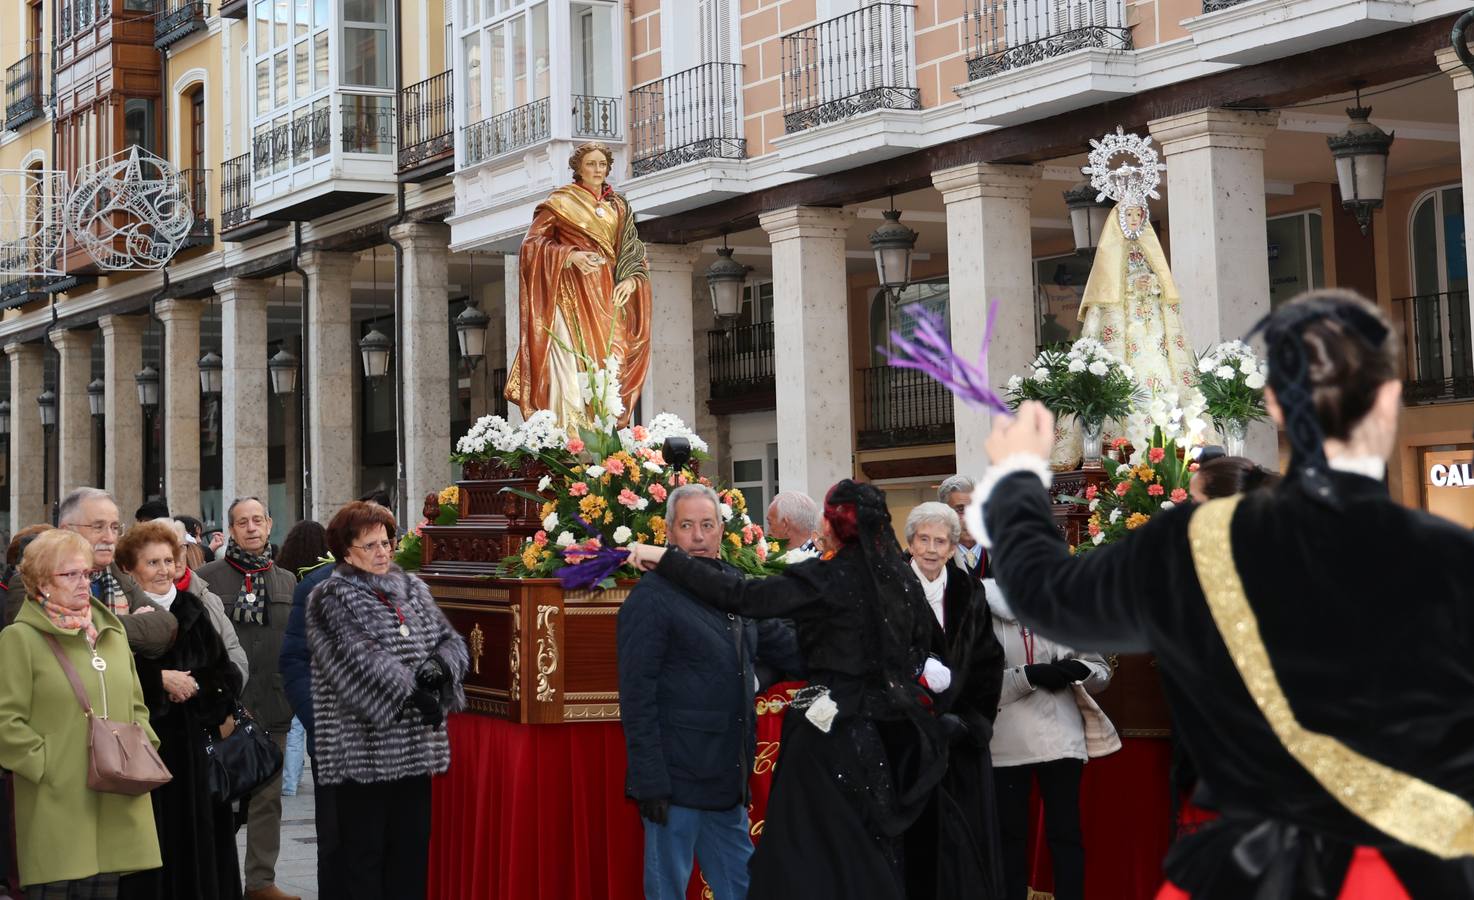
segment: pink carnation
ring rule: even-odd
[[[1152,484],[1147,487],[1147,492],[1149,496],[1157,497],[1165,494],[1165,488],[1159,484]]]
[[[1173,503],[1184,503],[1188,498],[1188,492],[1182,488],[1176,488],[1171,493],[1170,498]]]
[[[1130,489],[1130,481],[1122,481],[1115,486],[1114,490],[1117,495],[1123,498]]]
[[[535,533],[533,540],[534,544],[540,547],[546,545],[548,541],[548,536],[545,530],[540,530]]]
[[[566,446],[567,451],[574,454],[582,452],[585,448],[585,444],[580,438],[570,438]]]
[[[759,541],[754,545],[754,550],[759,559],[766,561],[768,554],[768,547],[766,541]]]
[[[1088,500],[1095,500],[1098,494],[1098,489],[1097,485],[1091,484],[1086,487],[1084,496]]]
[[[637,441],[643,442],[649,439],[649,435],[648,430],[643,426],[637,425],[632,428],[632,436]]]
[[[667,499],[668,493],[663,485],[658,483],[654,483],[649,486],[649,493],[652,499],[659,503],[663,503]]]
[[[587,483],[581,481],[570,484],[569,491],[570,495],[577,497],[583,497],[589,493],[589,487]]]
[[[604,467],[609,474],[616,476],[620,476],[624,474],[626,468],[623,462],[616,458],[611,457],[603,461]]]
[[[641,498],[631,490],[627,488],[621,491],[616,501],[627,508],[634,509],[638,508]]]
[[[1162,462],[1165,457],[1165,452],[1164,448],[1158,447],[1152,447],[1148,453],[1148,458],[1151,463],[1154,464]]]

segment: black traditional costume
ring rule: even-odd
[[[1305,353],[1299,330],[1316,318],[1335,318],[1355,338],[1379,347],[1387,328],[1360,311],[1321,301],[1270,320],[1270,383],[1285,410],[1296,462],[1280,488],[1160,513],[1125,541],[1080,558],[1070,556],[1052,521],[1043,461],[1029,456],[1000,461],[976,494],[996,573],[1020,619],[1044,634],[1071,645],[1156,653],[1176,728],[1201,772],[1195,802],[1222,815],[1179,841],[1165,864],[1169,881],[1193,898],[1336,898],[1374,848],[1413,898],[1474,897],[1474,652],[1474,535],[1448,521],[1394,504],[1364,459],[1327,464],[1305,381]]]

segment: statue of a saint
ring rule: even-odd
[[[590,141],[577,148],[569,159],[575,182],[557,189],[538,207],[520,250],[520,344],[506,382],[505,397],[527,416],[540,409],[552,410],[564,428],[590,424],[591,418],[583,397],[590,368],[605,368],[607,359],[615,359],[624,409],[619,424],[627,424],[645,379],[650,357],[651,288],[644,244],[638,239],[632,208],[607,182],[613,152],[604,144]]]
[[[1083,336],[1097,339],[1135,371],[1139,383],[1154,395],[1169,391],[1185,392],[1195,389],[1196,358],[1182,330],[1179,293],[1144,206],[1127,200],[1123,201],[1104,230],[1079,308]]]

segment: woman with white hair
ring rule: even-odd
[[[995,815],[995,800],[989,746],[998,709],[1003,673],[1003,649],[992,629],[984,586],[958,566],[953,556],[962,530],[957,513],[941,502],[924,502],[911,510],[903,527],[912,570],[918,579],[933,617],[931,650],[951,669],[951,683],[938,699],[937,713],[957,715],[966,729],[952,739],[948,769],[931,804],[906,837],[907,892],[910,897],[953,896],[958,890],[976,898],[1002,898],[1002,855]],[[942,815],[949,804],[962,815]]]

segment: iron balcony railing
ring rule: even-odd
[[[213,243],[214,233],[214,226],[209,214],[208,201],[211,170],[205,169],[184,169],[180,173],[188,190],[191,208],[194,218],[194,223],[184,243],[185,247],[205,246]]]
[[[1407,403],[1426,403],[1474,397],[1474,356],[1471,352],[1469,295],[1467,291],[1450,291],[1395,299],[1392,303],[1394,316],[1402,321],[1405,338],[1404,396]]]
[[[1204,14],[1210,13],[1233,7],[1245,2],[1245,0],[1204,0],[1202,5]]]
[[[204,0],[157,0],[155,5],[154,42],[156,48],[162,49],[182,39],[192,33],[204,29],[209,15],[209,7]]]
[[[572,114],[572,133],[575,138],[618,139],[621,135],[620,103],[618,98],[597,96],[573,95]]]
[[[474,165],[507,152],[534,145],[550,138],[550,100],[543,98],[467,126],[463,132],[464,142],[465,166]]]
[[[222,163],[221,196],[221,230],[226,231],[246,224],[250,219],[250,207],[252,172],[252,155],[247,153]]]
[[[861,413],[857,446],[864,449],[949,441],[953,439],[953,399],[951,393],[929,376],[915,370],[882,366],[860,369],[862,394]]]
[[[283,123],[253,138],[251,158],[254,164],[255,178],[265,178],[328,153],[331,148],[331,109],[323,105],[291,121]]]
[[[972,49],[968,61],[968,81],[978,81],[1008,70],[1023,67],[1084,48],[1132,50],[1131,32],[1127,25],[1124,0],[968,0],[966,19]]]
[[[708,349],[710,394],[713,399],[729,399],[757,392],[773,390],[775,382],[774,341],[773,326],[771,321],[708,331]]]
[[[342,122],[341,135],[342,149],[346,152],[384,155],[391,153],[395,145],[397,125],[392,99],[383,96],[371,95],[343,95],[341,109]]]
[[[916,83],[913,28],[914,6],[897,3],[874,3],[849,13],[782,36],[782,89],[785,131],[790,133],[846,119],[875,109],[920,109],[920,93]]]
[[[31,53],[7,68],[5,87],[6,94],[5,129],[14,131],[30,121],[40,117],[43,112],[42,89],[45,56],[37,53]]]
[[[740,64],[709,63],[682,71],[632,90],[632,171],[634,176],[646,175],[699,159],[744,159],[746,155],[741,94],[743,68]]]
[[[401,90],[398,123],[398,166],[400,170],[410,169],[438,157],[454,153],[453,72],[447,71]]]

